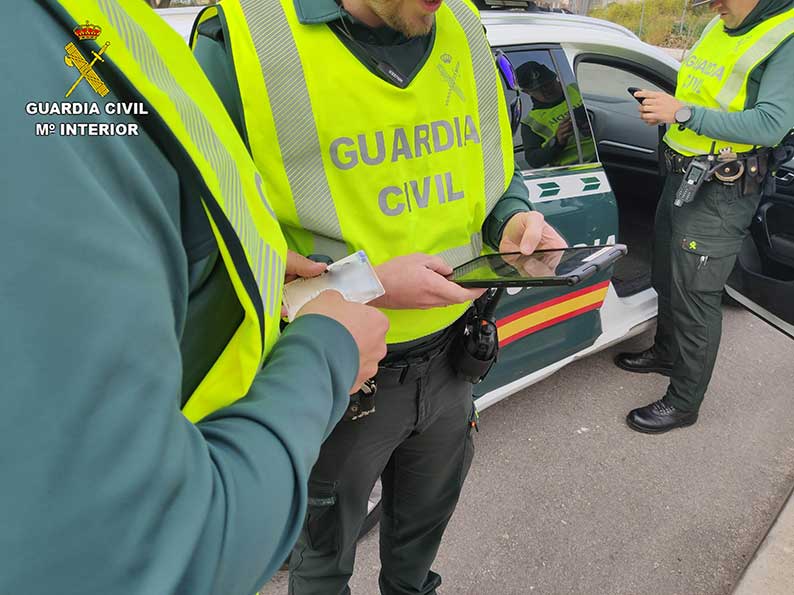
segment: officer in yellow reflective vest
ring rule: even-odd
[[[250,595],[281,565],[301,529],[308,498],[306,484],[321,443],[346,410],[349,392],[374,373],[385,350],[386,317],[373,307],[351,304],[328,292],[306,305],[293,325],[279,338],[280,296],[285,274],[318,274],[324,267],[289,254],[258,172],[231,121],[182,39],[141,0],[41,0],[18,5],[14,16],[26,24],[4,34],[7,43],[26,50],[3,63],[0,105],[4,113],[4,146],[0,177],[7,200],[0,201],[0,296],[0,372],[4,381],[0,429],[3,487],[0,491],[0,593],[68,593]]]
[[[764,180],[770,169],[770,149],[780,143],[794,124],[794,96],[791,92],[794,43],[794,0],[718,0],[710,2],[698,1],[693,4],[709,4],[718,14],[708,25],[681,65],[675,96],[645,90],[637,92],[642,119],[650,125],[671,124],[664,138],[663,150],[669,173],[656,215],[653,284],[659,296],[658,326],[653,347],[641,353],[623,353],[616,358],[617,366],[633,372],[657,372],[671,377],[665,397],[628,413],[627,424],[639,432],[658,433],[695,423],[711,376],[720,340],[722,292],[758,205]]]
[[[580,162],[571,114],[562,85],[556,74],[547,66],[535,61],[527,61],[515,69],[520,90],[528,94],[532,101],[530,108],[521,120],[521,133],[525,157],[528,165],[534,168],[565,165]],[[589,126],[584,126],[584,130],[580,130],[583,161],[591,161],[594,155],[594,143],[589,131]],[[576,84],[567,87],[568,98],[575,114],[578,110],[584,110],[583,102]],[[580,120],[586,124],[586,115],[582,114]]]
[[[480,254],[484,242],[493,249],[530,251],[565,243],[530,207],[526,187],[514,164],[511,126],[504,89],[475,7],[466,0],[318,0],[284,0],[266,3],[255,0],[226,0],[200,15],[193,36],[194,51],[239,128],[258,166],[267,173],[265,187],[290,245],[299,252],[335,258],[363,248],[375,264],[387,294],[376,303],[390,317],[389,352],[375,378],[374,412],[340,423],[325,444],[310,481],[310,506],[305,526],[290,564],[290,594],[345,593],[353,569],[356,541],[367,513],[368,497],[378,477],[383,479],[380,589],[383,594],[434,593],[441,578],[430,570],[445,528],[453,512],[473,454],[472,428],[475,420],[469,383],[458,376],[449,355],[471,302],[480,292],[461,288],[445,279],[452,267]],[[504,73],[512,95],[517,96],[513,71]]]

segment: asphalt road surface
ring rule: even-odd
[[[636,375],[618,370],[611,361],[617,351],[647,347],[652,337],[647,334],[567,367],[546,380],[483,412],[475,460],[460,502],[441,547],[434,569],[443,576],[442,595],[580,594],[585,595],[668,595],[729,594],[774,519],[794,483],[794,342],[739,307],[726,307],[722,345],[713,379],[697,425],[656,437],[631,432],[623,423],[626,411],[661,397],[667,382],[659,375]],[[375,530],[360,543],[352,589],[355,595],[377,595],[377,534]],[[261,591],[265,595],[286,594],[286,573],[280,573]]]

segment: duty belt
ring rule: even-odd
[[[398,386],[415,380],[425,374],[434,361],[441,356],[446,357],[453,343],[456,333],[460,334],[466,315],[448,327],[419,340],[392,346],[384,359],[379,365],[376,376],[366,381],[359,391],[351,395],[349,406],[343,417],[344,421],[355,421],[376,412],[376,395],[379,387]]]
[[[765,150],[742,153],[734,153],[730,151],[723,151],[711,157],[715,166],[720,165],[715,170],[712,179],[724,184],[732,184],[746,175],[753,178],[761,178],[766,175],[769,152]],[[666,146],[663,152],[667,171],[674,174],[684,174],[694,159],[701,160],[710,159],[708,155],[685,156]]]
[[[460,329],[460,324],[456,322],[448,327],[429,336],[418,345],[414,345],[408,350],[391,350],[380,364],[376,378],[377,383],[383,386],[392,386],[406,383],[416,379],[426,371],[430,363],[441,355],[446,353],[452,344],[452,340]]]

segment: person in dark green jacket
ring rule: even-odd
[[[640,353],[619,353],[615,364],[628,371],[661,373],[671,378],[663,398],[629,412],[626,422],[634,431],[657,434],[695,423],[713,371],[721,335],[721,306],[723,290],[759,204],[764,180],[773,168],[770,149],[779,145],[794,125],[794,96],[791,91],[794,56],[794,0],[695,0],[695,4],[710,4],[717,14],[681,64],[675,96],[647,89],[636,93],[641,117],[648,125],[669,124],[662,148],[669,174],[656,212],[652,281],[660,299],[655,345]],[[686,189],[698,189],[694,196],[687,196]]]
[[[375,308],[346,302],[330,291],[305,306],[300,317],[285,330],[244,398],[191,425],[179,407],[226,344],[240,313],[194,185],[193,172],[177,166],[151,128],[158,114],[136,117],[32,115],[56,104],[76,105],[125,101],[123,76],[109,59],[98,67],[110,93],[101,99],[84,80],[65,101],[64,94],[79,74],[64,64],[64,44],[76,39],[55,2],[20,2],[13,14],[20,24],[4,33],[7,45],[20,50],[3,62],[0,101],[4,116],[0,250],[0,367],[3,383],[0,417],[0,594],[252,595],[286,558],[302,526],[307,498],[306,483],[321,444],[343,414],[356,383],[372,375],[385,348],[386,319]],[[36,122],[138,123],[140,134],[128,136],[36,136]],[[317,274],[323,267],[299,259],[288,262],[287,273]]]

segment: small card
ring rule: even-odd
[[[347,301],[359,303],[366,303],[384,294],[384,289],[363,249],[327,266],[326,272],[316,277],[308,278],[300,278],[285,285],[284,290],[283,301],[290,322],[294,319],[298,311],[308,302],[318,296],[321,292],[329,289],[339,291]]]

